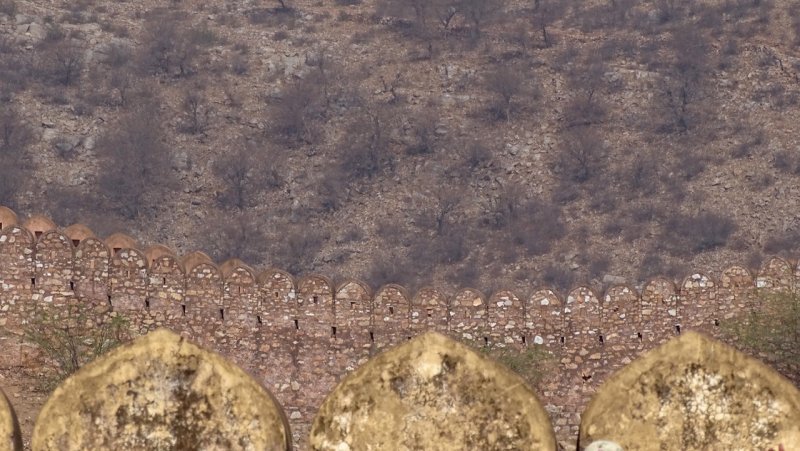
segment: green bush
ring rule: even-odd
[[[522,349],[504,348],[483,348],[484,353],[493,359],[507,367],[519,375],[532,387],[537,387],[544,379],[546,375],[557,371],[557,366],[558,360],[554,354],[543,347],[538,346],[530,346]]]
[[[35,314],[25,329],[25,339],[37,346],[47,360],[55,364],[54,368],[47,372],[42,389],[50,390],[83,366],[128,339],[129,323],[127,319],[113,314],[100,315],[85,306],[72,305],[62,308],[52,308],[42,309]]]
[[[757,307],[722,324],[724,333],[747,351],[754,353],[758,358],[763,359],[774,366],[785,375],[796,382],[800,380],[800,291],[793,287],[781,289],[762,289],[757,292],[756,302]]]

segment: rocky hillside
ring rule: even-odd
[[[412,285],[514,287],[522,293],[541,283],[564,287],[583,280],[596,286],[623,281],[634,283],[657,273],[679,278],[696,266],[717,268],[738,262],[756,268],[765,254],[793,254],[800,245],[799,201],[800,150],[796,130],[800,109],[800,12],[793,2],[780,0],[670,1],[463,0],[199,1],[0,0],[0,202],[23,212],[48,214],[61,224],[84,222],[102,236],[122,229],[139,238],[143,244],[164,243],[183,253],[201,248],[220,261],[236,255],[257,267],[279,266],[297,273],[315,272],[365,278],[374,286],[391,281]]]

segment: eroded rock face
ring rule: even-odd
[[[362,450],[556,450],[556,443],[548,416],[533,392],[518,375],[482,356],[467,347],[436,333],[428,333],[376,357],[345,378],[324,402],[312,426],[310,445],[312,449],[336,451]]]
[[[267,450],[284,451],[290,448],[291,440],[288,426],[280,406],[261,386],[240,369],[213,353],[204,350],[165,330],[157,330],[115,350],[86,366],[59,386],[44,406],[37,420],[31,444],[34,450]]]
[[[0,391],[0,451],[22,451],[22,446],[21,435],[15,414],[10,404],[1,389]]]
[[[800,392],[787,380],[770,368],[728,346],[699,334],[690,332],[654,349],[616,374],[600,388],[583,415],[580,430],[580,444],[587,444],[602,439],[615,441],[627,451],[650,450],[667,451],[753,449],[778,449],[779,445],[796,446],[800,441]]]

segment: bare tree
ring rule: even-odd
[[[454,190],[438,190],[436,196],[435,218],[437,235],[442,235],[447,228],[452,215],[458,208],[462,199],[462,195]]]
[[[332,212],[340,209],[344,204],[347,199],[347,184],[346,182],[347,176],[342,170],[341,166],[334,167],[322,174],[322,179],[316,184],[319,209],[324,212]]]
[[[33,135],[30,129],[10,105],[0,110],[0,204],[12,206],[16,204],[16,194],[23,188],[28,180],[33,169],[32,163],[28,155],[28,146],[32,140]]]
[[[570,131],[560,152],[557,157],[556,166],[569,181],[580,183],[586,182],[598,175],[604,169],[607,151],[602,139],[594,130],[588,127],[576,127]]]
[[[107,103],[116,106],[126,106],[136,91],[137,77],[135,73],[133,51],[129,46],[118,44],[110,44],[101,65],[95,65],[92,69],[93,83],[97,85],[103,85],[103,95],[107,95]]]
[[[413,262],[420,275],[432,271],[438,266],[457,263],[463,260],[469,255],[470,247],[468,237],[468,226],[461,224],[449,224],[446,233],[440,234],[433,238],[422,234],[412,235],[410,248],[408,256],[409,260]]]
[[[708,42],[704,34],[695,25],[687,24],[673,31],[669,44],[674,57],[663,79],[663,95],[665,106],[673,122],[667,129],[676,129],[680,132],[685,132],[694,125],[693,120],[703,116],[693,111],[697,107],[703,107],[703,103],[708,106],[707,102],[698,102],[702,99],[708,100],[704,90],[707,72],[711,64],[711,54]]]
[[[517,71],[510,67],[506,66],[502,66],[484,77],[484,81],[486,88],[496,95],[499,101],[499,109],[502,116],[507,122],[511,122],[512,100],[522,92],[523,88],[522,79]]]
[[[436,132],[437,122],[439,118],[434,106],[430,106],[420,111],[413,114],[410,124],[413,141],[406,147],[406,152],[413,155],[430,154],[436,150]]]
[[[486,209],[487,212],[485,222],[490,226],[499,229],[504,228],[519,218],[523,201],[523,195],[521,187],[515,183],[509,183],[501,188],[498,196],[491,198]]]
[[[194,72],[194,63],[200,51],[198,44],[193,35],[187,27],[185,17],[179,13],[166,11],[162,9],[158,9],[151,12],[146,21],[142,39],[143,43],[141,56],[142,67],[149,69],[155,73],[163,73],[168,75],[185,76]]]
[[[218,199],[222,205],[234,207],[239,210],[243,210],[253,205],[260,193],[276,189],[283,185],[284,181],[281,175],[282,165],[282,155],[276,152],[270,154],[265,151],[257,149],[254,144],[243,143],[236,146],[234,150],[222,154],[214,163],[214,173],[223,181],[224,190],[218,195]]]
[[[562,238],[565,234],[565,227],[561,215],[561,210],[558,206],[535,199],[531,199],[521,204],[515,219],[507,230],[511,242],[523,248],[532,255],[539,255],[547,253],[554,242]]]
[[[458,0],[435,0],[431,1],[431,8],[432,8],[438,23],[441,28],[442,35],[446,38],[449,32],[451,23],[458,13]]]
[[[112,72],[108,81],[108,86],[116,93],[116,100],[113,101],[115,105],[122,106],[127,106],[131,100],[131,97],[136,97],[133,95],[136,91],[136,77],[129,70],[121,69],[117,69]]]
[[[89,68],[87,76],[88,81],[80,85],[82,98],[87,99],[94,104],[119,107],[125,107],[141,88],[140,83],[140,78],[137,73],[136,61],[133,57],[133,51],[129,46],[120,44],[109,44],[101,58],[96,59]]]
[[[643,196],[651,196],[657,192],[660,188],[660,181],[662,178],[662,165],[659,161],[659,155],[655,152],[645,151],[637,154],[631,165],[622,171],[623,182],[627,186],[625,192],[627,196],[633,198]]]
[[[383,93],[387,93],[391,94],[391,98],[389,100],[389,104],[396,104],[400,102],[404,98],[398,93],[398,89],[404,84],[405,80],[403,75],[401,72],[397,72],[393,79],[388,79],[380,75],[380,80],[383,87]]]
[[[0,101],[9,100],[12,94],[25,88],[32,78],[31,73],[34,68],[30,54],[22,51],[15,44],[11,36],[0,36],[0,81]]]
[[[314,267],[314,262],[326,241],[331,237],[328,234],[317,229],[308,229],[307,227],[297,228],[293,228],[287,224],[281,227],[289,232],[283,234],[280,240],[275,240],[272,244],[272,249],[270,249],[270,254],[274,259],[271,263],[278,267],[281,267],[294,274],[300,274],[310,272]]]
[[[634,8],[636,1],[634,0],[610,0],[610,6],[611,20],[618,25],[624,25]]]
[[[477,169],[482,165],[490,161],[492,157],[492,153],[490,149],[482,143],[478,141],[472,142],[462,146],[461,155],[463,163],[468,171],[466,172],[471,172]]]
[[[333,103],[340,104],[346,103],[346,93],[355,81],[349,74],[345,74],[342,65],[338,63],[336,59],[331,57],[325,47],[314,54],[307,57],[305,64],[313,68],[308,81],[309,84],[315,84],[320,91],[324,100],[324,109],[326,115]]]
[[[0,113],[0,150],[5,155],[23,155],[32,138],[32,134],[28,127],[18,115],[13,107],[7,105]]]
[[[49,59],[52,81],[63,86],[67,86],[71,85],[79,79],[83,66],[83,50],[73,39],[66,39],[54,45],[45,55]]]
[[[378,14],[389,15],[410,21],[410,26],[400,28],[408,35],[421,40],[424,44],[426,51],[423,57],[430,58],[434,55],[434,44],[439,36],[446,38],[452,23],[458,12],[458,7],[461,0],[383,0],[378,3],[377,10]]]
[[[284,89],[278,102],[270,111],[270,118],[273,123],[273,130],[286,139],[291,144],[312,144],[317,140],[319,132],[319,121],[322,116],[324,109],[319,85],[310,79],[304,79],[296,82],[292,85]]]
[[[182,112],[185,120],[181,130],[186,133],[193,134],[201,134],[205,132],[210,124],[210,116],[213,111],[209,105],[201,87],[197,86],[186,91],[183,98],[182,105]]]
[[[162,190],[171,187],[174,182],[170,148],[165,145],[158,108],[152,102],[145,102],[136,109],[124,116],[116,126],[109,127],[97,143],[97,152],[101,159],[99,186],[112,208],[127,218],[132,219],[140,215],[144,209],[159,202],[161,196],[167,195]]]
[[[472,26],[471,32],[474,39],[477,39],[480,35],[483,27],[495,17],[502,10],[502,3],[497,0],[461,0],[459,8],[467,20]]]
[[[572,91],[577,93],[565,110],[569,126],[584,126],[593,124],[602,120],[606,113],[606,109],[597,94],[606,84],[604,79],[607,68],[600,52],[590,49],[582,63],[571,67],[567,80]]]
[[[238,258],[249,264],[259,264],[263,262],[267,252],[267,244],[265,226],[263,219],[249,212],[240,211],[232,215],[227,214],[216,218],[209,222],[210,226],[204,233],[200,241],[209,247],[209,253],[217,261],[223,261],[233,258]]]
[[[36,59],[38,74],[43,82],[63,86],[70,86],[79,79],[83,66],[83,49],[78,40],[60,32],[56,33],[57,28],[51,28],[52,37],[41,41],[37,46]]]
[[[0,0],[0,12],[10,17],[15,17],[17,10],[17,5],[15,0]]]
[[[533,15],[532,19],[534,28],[540,32],[542,37],[542,41],[545,47],[550,47],[552,43],[552,38],[548,31],[549,26],[563,16],[566,6],[563,0],[533,0]]]
[[[397,283],[406,286],[414,286],[417,276],[415,269],[419,266],[417,262],[410,262],[408,258],[404,258],[393,255],[388,255],[387,251],[373,257],[369,265],[369,272],[362,276],[365,281],[371,286],[378,287],[390,283]]]
[[[392,16],[404,19],[409,19],[413,22],[415,29],[418,33],[422,33],[426,32],[428,22],[430,18],[432,7],[433,6],[430,0],[383,0],[378,3],[377,8],[378,13]]]
[[[712,212],[703,212],[696,215],[677,214],[671,217],[664,225],[663,235],[662,239],[665,247],[677,255],[703,252],[724,246],[731,235],[736,231],[738,227],[735,221],[725,215]]]
[[[595,99],[595,94],[606,85],[604,78],[608,68],[602,54],[598,49],[589,48],[581,64],[574,66],[570,72],[568,81],[570,88],[579,91],[590,102]]]
[[[390,113],[384,105],[376,104],[371,104],[362,108],[350,125],[347,134],[343,137],[342,146],[344,153],[340,164],[343,171],[349,175],[351,179],[372,178],[382,171],[394,169],[394,159],[389,149],[389,143]]]
[[[425,207],[421,208],[415,222],[418,227],[431,230],[439,237],[450,234],[452,228],[455,224],[452,217],[461,203],[462,198],[462,194],[454,189],[443,189],[437,191],[432,197],[433,202]]]

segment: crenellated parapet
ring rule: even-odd
[[[155,245],[143,250],[134,238],[120,233],[102,239],[81,223],[62,228],[40,215],[22,222],[12,210],[0,206],[0,326],[19,337],[39,307],[58,308],[76,302],[128,317],[137,335],[164,326],[228,355],[262,380],[283,404],[296,408],[287,412],[291,421],[304,425],[329,389],[343,375],[382,350],[428,331],[436,331],[476,348],[522,349],[537,346],[557,356],[561,385],[547,392],[544,400],[569,399],[563,406],[579,405],[607,375],[631,362],[636,356],[692,329],[719,338],[723,321],[760,308],[757,290],[764,288],[779,290],[793,287],[800,276],[798,265],[780,258],[769,259],[755,274],[742,266],[731,266],[718,275],[697,271],[678,281],[658,276],[639,286],[615,285],[602,292],[580,285],[564,293],[545,287],[530,290],[527,297],[506,289],[487,294],[468,286],[450,293],[428,286],[413,292],[395,283],[376,288],[356,279],[336,280],[315,273],[298,277],[276,268],[257,271],[236,258],[219,264],[200,251],[180,256],[167,246]],[[579,407],[563,407],[550,413],[566,422],[555,430],[576,432]]]
[[[0,219],[5,225],[0,234],[0,279],[4,285],[4,316],[23,316],[33,303],[61,305],[76,297],[83,302],[105,303],[118,312],[159,312],[177,322],[182,318],[296,331],[314,337],[352,342],[357,346],[385,347],[425,330],[436,330],[479,346],[511,346],[542,345],[563,347],[569,352],[589,351],[601,345],[611,354],[633,349],[648,349],[690,328],[714,335],[720,321],[755,306],[754,291],[758,288],[778,288],[792,286],[800,269],[779,257],[767,261],[756,275],[737,265],[727,269],[717,278],[697,271],[678,282],[656,276],[641,287],[611,286],[603,294],[581,285],[562,295],[551,289],[536,289],[530,297],[522,298],[507,289],[486,295],[469,287],[448,295],[430,286],[413,293],[401,286],[391,284],[375,289],[358,280],[333,281],[321,275],[308,275],[298,279],[280,269],[268,269],[260,273],[235,258],[219,265],[201,251],[181,257],[165,246],[155,245],[141,251],[135,239],[119,232],[101,241],[89,228],[79,224],[60,229],[47,218],[35,215],[20,226],[16,213],[4,207],[0,211]]]
[[[174,317],[182,316],[185,298],[186,285],[186,273],[182,263],[171,249],[160,245],[149,247],[145,252],[145,255],[149,269],[148,274],[147,299],[145,305],[148,310],[155,312],[161,312]]]

